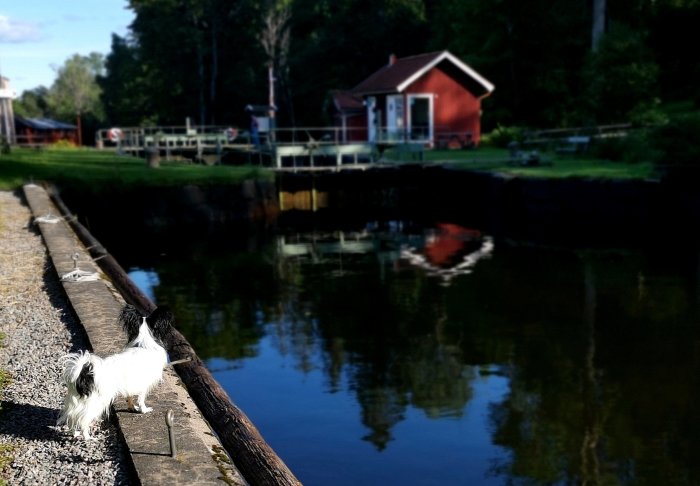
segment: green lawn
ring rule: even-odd
[[[559,154],[551,152],[546,152],[541,154],[542,163],[537,166],[528,167],[511,164],[509,151],[505,149],[489,147],[482,147],[475,150],[428,150],[423,153],[426,162],[450,166],[454,168],[469,170],[491,171],[526,177],[559,178],[635,179],[647,179],[656,177],[654,165],[650,162],[629,163],[608,161],[593,158],[584,154],[578,155]],[[407,160],[399,161],[399,155],[395,152],[389,151],[386,155],[387,159],[399,163],[416,162]]]
[[[214,166],[161,160],[161,167],[157,169],[149,168],[144,159],[126,155],[119,155],[112,151],[103,151],[87,148],[53,148],[35,149],[13,148],[10,154],[0,154],[0,189],[6,190],[16,188],[27,182],[51,181],[59,184],[64,182],[98,191],[102,187],[114,185],[137,185],[158,186],[181,185],[187,183],[209,184],[234,182],[252,178],[271,178],[272,174],[268,171],[255,166],[242,166],[220,165]]]
[[[245,179],[258,178],[270,180],[273,176],[272,172],[258,166],[206,165],[161,160],[161,167],[157,169],[149,168],[144,159],[126,155],[119,155],[112,151],[100,151],[88,148],[53,148],[35,149],[13,148],[10,154],[0,154],[0,189],[7,190],[16,188],[27,182],[50,181],[59,184],[64,183],[98,192],[101,188],[114,185],[145,186],[170,186],[190,183],[209,184],[238,182]],[[511,164],[508,151],[504,149],[482,147],[475,150],[425,150],[425,162],[446,165],[465,170],[484,170],[529,177],[628,179],[646,179],[654,177],[654,166],[650,163],[642,162],[633,164],[547,153],[543,155],[543,164],[535,167],[524,167]],[[403,163],[395,160],[397,154],[387,151],[384,155],[392,163]]]

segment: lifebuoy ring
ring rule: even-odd
[[[123,133],[121,129],[115,127],[108,130],[108,136],[109,140],[116,143],[123,139]]]
[[[225,130],[225,135],[227,138],[228,142],[235,140],[238,136],[238,130],[235,128],[230,127]]]

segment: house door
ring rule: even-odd
[[[366,100],[368,132],[368,141],[373,143],[377,141],[377,127],[376,104],[376,97],[368,97]]]
[[[403,95],[391,95],[387,97],[387,141],[399,141],[404,139],[405,120],[404,99]]]
[[[433,97],[429,94],[421,95],[408,95],[409,114],[408,132],[411,140],[416,141],[429,142],[433,140]]]

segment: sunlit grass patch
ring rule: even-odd
[[[0,155],[0,189],[8,190],[17,188],[28,182],[48,181],[59,184],[64,183],[98,191],[103,187],[116,185],[137,186],[169,186],[187,184],[205,184],[234,183],[253,178],[270,178],[272,173],[256,166],[244,165],[225,165],[209,166],[179,161],[161,161],[161,167],[156,169],[148,167],[144,159],[128,155],[121,155],[111,151],[103,151],[87,148],[58,148],[51,147],[38,149],[13,148],[11,154]]]
[[[15,447],[9,444],[0,444],[0,474],[2,474],[9,465],[13,462],[14,458],[13,454]],[[0,486],[6,486],[7,482],[0,476]]]

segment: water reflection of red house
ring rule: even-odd
[[[40,144],[51,144],[63,140],[76,144],[77,142],[77,127],[74,125],[46,118],[26,118],[15,116],[15,127],[17,140],[19,144],[39,145]]]
[[[448,223],[441,223],[436,225],[437,231],[432,235],[427,238],[424,250],[425,255],[428,261],[437,267],[444,268],[448,268],[460,263],[465,252],[469,253],[481,247],[481,231],[470,229],[454,224]]]
[[[452,278],[458,275],[471,273],[472,269],[478,261],[491,255],[494,246],[491,238],[483,235],[480,231],[463,227],[452,223],[441,223],[436,225],[435,232],[427,236],[422,249],[408,247],[402,248],[401,257],[412,265],[422,268],[431,275],[441,277],[444,283],[448,284]]]

